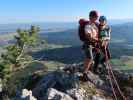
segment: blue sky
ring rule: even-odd
[[[58,21],[75,21],[82,17],[87,18],[88,16],[89,11],[93,9],[98,10],[101,15],[104,15],[108,17],[108,19],[133,19],[133,8],[132,3],[133,5],[133,0],[1,0],[0,3],[0,23],[6,23],[25,22],[31,22]]]

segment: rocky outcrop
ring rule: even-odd
[[[68,74],[61,71],[54,71],[56,72],[47,73],[49,74],[45,75],[42,79],[32,91],[33,91],[33,95],[39,99],[44,98],[46,98],[48,90],[51,88],[53,88],[59,91],[66,93],[66,89],[67,90],[74,88],[77,88],[78,86],[78,77],[77,79],[76,75],[72,74]]]
[[[88,81],[86,82],[82,82],[80,79],[81,75],[82,77],[83,65],[81,64],[75,64],[71,65],[66,65],[65,67],[61,67],[56,71],[50,72],[43,76],[42,78],[32,90],[27,93],[31,94],[33,95],[28,95],[28,97],[34,97],[35,100],[37,99],[38,100],[113,100],[112,97],[112,91],[108,80],[106,76],[104,80],[104,78],[99,76],[100,75],[96,75],[90,71],[88,73]],[[121,82],[130,79],[125,76],[125,75],[121,78],[121,75],[123,75],[121,72],[115,70],[114,73],[115,74],[117,79],[121,79],[121,81]],[[132,96],[133,88],[131,87],[129,88],[128,86],[127,90],[127,94],[129,95],[125,95],[129,97],[128,100],[130,100]],[[29,100],[31,99],[27,99],[25,100]]]

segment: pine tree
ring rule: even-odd
[[[32,46],[34,46],[38,39],[38,32],[40,31],[39,27],[33,26],[31,26],[31,28],[26,30],[20,29],[17,30],[17,32],[18,34],[14,36],[15,42],[14,44],[10,44],[10,45],[6,47],[6,51],[5,53],[1,55],[0,70],[0,78],[5,79],[7,80],[10,76],[10,73],[18,69],[22,69],[20,68],[25,67],[25,64],[27,64],[31,63],[33,59],[32,60],[32,56],[30,56],[27,52],[28,48]]]

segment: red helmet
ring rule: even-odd
[[[96,10],[92,10],[89,14],[89,17],[98,17],[98,12]]]

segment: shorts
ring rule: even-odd
[[[91,45],[84,44],[83,46],[84,54],[85,52],[85,57],[89,59],[94,60],[94,56],[93,58],[94,54],[94,49],[93,51],[94,47]]]

